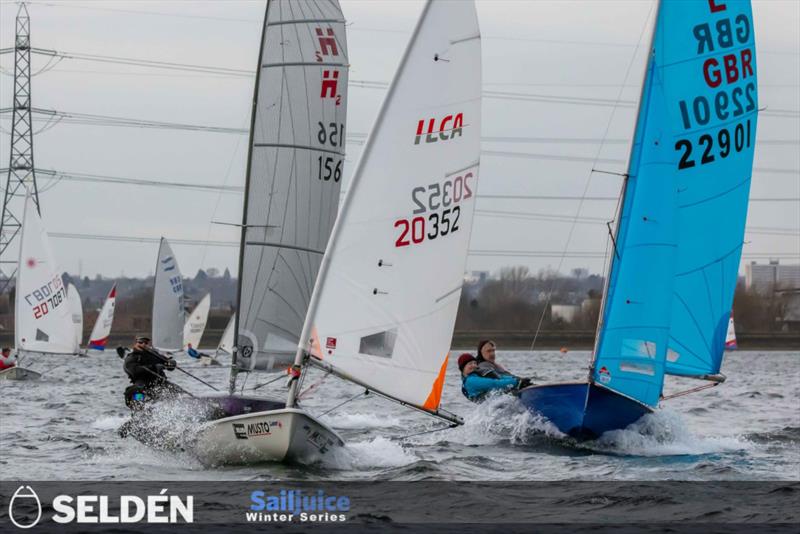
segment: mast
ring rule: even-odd
[[[304,360],[307,355],[305,348],[309,341],[312,327],[311,323],[318,307],[322,287],[329,271],[330,257],[336,245],[342,230],[342,222],[352,203],[353,194],[362,178],[361,168],[368,159],[368,155],[374,146],[368,139],[354,172],[346,194],[342,202],[342,206],[335,223],[326,249],[314,287],[301,334],[292,369],[293,375],[288,391],[286,407],[294,407],[297,403],[297,391],[299,387],[299,377],[297,373],[303,366]],[[404,69],[412,50],[412,46],[408,45],[405,51],[386,96],[383,101],[376,120],[371,131],[379,131],[383,124],[386,110],[396,90],[396,80]],[[428,0],[425,5],[416,25],[409,42],[413,43],[418,35],[431,4]]]
[[[237,309],[234,320],[233,344],[231,358],[231,369],[229,381],[229,393],[234,394],[238,370],[237,363],[239,325],[241,314],[240,306],[242,301],[241,296],[243,277],[243,270],[247,225],[247,211],[250,188],[250,177],[253,154],[253,143],[258,101],[258,94],[262,67],[262,63],[269,11],[271,1],[267,0],[266,4],[261,37],[259,45],[259,54],[254,87],[246,170],[245,190],[244,194],[241,232],[240,237],[239,264],[237,286]]]
[[[648,56],[647,62],[643,73],[639,100],[635,122],[635,130],[631,140],[627,165],[628,172],[624,176],[617,210],[615,216],[615,223],[612,238],[612,253],[609,257],[600,308],[591,362],[588,372],[588,379],[590,383],[594,382],[594,375],[597,352],[604,322],[604,316],[615,258],[617,254],[617,246],[621,224],[621,218],[626,199],[626,195],[630,178],[630,169],[637,133],[640,129],[640,123],[645,94],[647,90],[646,86],[654,60],[654,45],[655,35],[660,14],[661,0],[656,0],[654,19],[647,50]]]

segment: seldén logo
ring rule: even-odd
[[[463,113],[459,113],[455,115],[448,115],[438,122],[436,118],[424,119],[419,119],[414,144],[417,145],[424,137],[425,143],[433,143],[453,139],[456,135],[463,136]]]
[[[42,514],[42,506],[38,496],[34,490],[29,486],[20,486],[13,495],[9,503],[8,512],[9,518],[15,526],[21,529],[28,529],[34,527],[40,521]],[[20,516],[21,512],[16,509],[25,506],[32,506],[35,501],[36,509],[36,517],[31,522],[30,516],[20,517],[15,517],[15,509]]]
[[[112,499],[106,495],[81,495],[73,496],[64,494],[54,497],[50,506],[55,513],[51,517],[52,521],[59,524],[80,523],[108,524],[131,523],[193,523],[194,503],[192,495],[183,498],[173,495],[167,495],[167,489],[162,489],[159,494],[142,497],[134,495],[121,495]],[[42,504],[36,492],[29,486],[20,486],[11,498],[8,511],[11,522],[20,529],[32,528],[42,520]],[[36,509],[35,520],[30,512],[35,503]]]

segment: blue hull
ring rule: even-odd
[[[530,410],[544,416],[562,432],[578,439],[594,439],[611,430],[623,429],[653,410],[647,406],[610,390],[593,384],[583,383],[571,383],[534,386],[523,389],[519,395],[521,402]]]

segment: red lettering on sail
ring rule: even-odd
[[[338,56],[338,48],[336,42],[334,30],[331,28],[327,28],[326,33],[326,37],[322,28],[316,28],[315,31],[319,41],[321,54],[326,55]]]
[[[414,144],[419,144],[424,135],[425,143],[434,143],[440,141],[445,141],[455,138],[453,137],[463,135],[463,113],[459,113],[455,115],[448,115],[438,121],[436,118],[424,119],[419,119]]]
[[[716,4],[717,0],[708,0],[709,7],[711,12],[714,13],[720,12],[726,10],[726,4]]]
[[[328,70],[323,71],[323,75],[320,98],[335,98],[337,92],[339,72],[335,70],[330,71]]]

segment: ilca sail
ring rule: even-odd
[[[298,364],[307,351],[313,363],[384,396],[431,413],[438,414],[452,336],[463,279],[478,184],[481,123],[481,42],[474,2],[428,1],[368,139],[348,190],[324,259],[298,353]],[[287,405],[292,406],[295,399],[291,394]]]
[[[175,256],[167,240],[163,237],[160,242],[157,261],[154,288],[152,314],[152,340],[153,346],[164,350],[173,351],[180,350],[183,346],[183,332],[185,321],[185,313],[183,303],[183,290],[181,273]]]
[[[348,62],[344,20],[337,2],[272,0],[268,3],[261,49],[252,120],[242,232],[236,339],[237,352],[233,356],[231,392],[235,384],[236,373],[242,371],[284,371],[293,361],[321,260],[337,214],[344,161],[348,74]]]
[[[21,352],[33,352],[63,354],[76,354],[78,350],[75,327],[65,285],[51,249],[48,235],[30,193],[26,197],[20,243],[19,258],[19,268],[17,273],[15,307],[15,338],[17,350]]]

